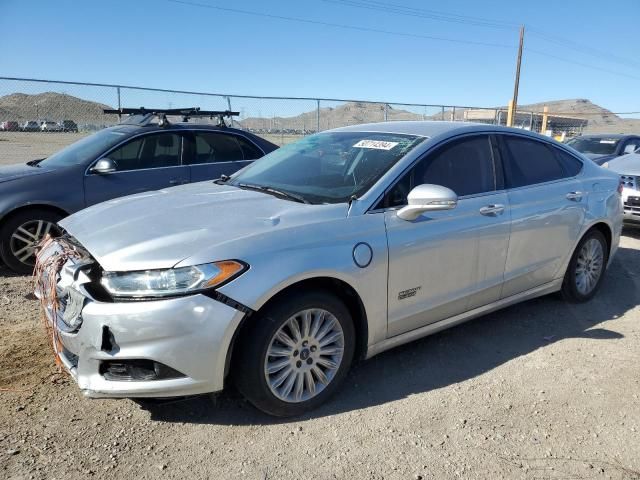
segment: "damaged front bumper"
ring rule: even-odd
[[[223,388],[227,355],[235,332],[245,313],[202,294],[146,301],[106,302],[92,298],[76,268],[70,260],[63,266],[56,279],[57,285],[80,292],[85,298],[78,327],[70,328],[68,322],[63,321],[63,313],[48,308],[44,309],[47,320],[53,329],[58,359],[77,383],[85,396],[94,398],[155,397],[185,396],[218,391]],[[41,300],[45,292],[35,292]],[[42,305],[48,305],[45,297]]]

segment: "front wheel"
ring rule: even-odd
[[[576,303],[586,302],[594,296],[601,285],[604,275],[608,258],[607,251],[607,243],[602,233],[596,230],[592,230],[585,235],[579,243],[570,261],[566,272],[561,291],[563,297],[567,300]]]
[[[337,389],[349,370],[354,354],[355,336],[352,318],[348,310],[340,300],[331,294],[322,292],[306,292],[277,302],[253,320],[252,325],[243,337],[234,374],[239,391],[257,408],[269,414],[282,417],[300,415],[324,403]]]
[[[35,249],[44,236],[50,233],[54,233],[56,229],[56,223],[63,217],[55,212],[44,210],[34,209],[20,212],[8,218],[0,229],[0,255],[7,266],[15,272],[25,274],[32,273],[35,262]]]

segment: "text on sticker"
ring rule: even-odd
[[[364,148],[384,150],[390,150],[398,144],[398,142],[393,142],[377,140],[362,140],[353,145],[354,148]]]

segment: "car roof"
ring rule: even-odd
[[[403,134],[421,136],[429,138],[435,137],[444,134],[453,134],[467,132],[492,132],[517,133],[540,138],[541,135],[526,130],[489,124],[471,122],[451,121],[392,121],[386,122],[354,125],[331,130],[331,131],[376,132]]]
[[[162,126],[155,124],[146,125],[124,124],[120,124],[109,128],[114,131],[130,135],[137,134],[141,132],[157,132],[178,131],[209,130],[215,132],[228,133],[237,134],[249,138],[267,153],[278,148],[278,146],[259,136],[243,130],[231,127],[204,124],[180,122],[175,122],[166,126]]]
[[[617,133],[619,134],[594,133],[596,134],[584,134],[577,137],[575,138],[609,138],[620,139],[625,138],[631,136],[635,136],[637,135],[629,134],[623,134]]]

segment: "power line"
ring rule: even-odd
[[[640,77],[628,74],[621,72],[611,70],[606,68],[568,59],[567,58],[551,54],[533,49],[526,47],[525,51],[539,55],[555,59],[564,62],[572,64],[581,66],[587,68],[604,72],[614,75],[622,76],[640,81]]]
[[[464,15],[453,14],[445,12],[412,7],[376,0],[320,0],[326,3],[330,3],[383,12],[419,18],[425,18],[440,21],[485,27],[502,28],[515,28],[520,26],[516,23]],[[640,62],[622,57],[557,36],[548,34],[536,28],[527,27],[527,31],[541,39],[605,61],[640,68]]]
[[[499,28],[516,28],[518,24],[513,23],[463,15],[453,14],[432,10],[410,7],[398,4],[388,3],[372,0],[321,0],[327,3],[339,4],[379,11],[395,13],[403,15],[425,18],[454,23]]]
[[[393,31],[348,24],[344,24],[320,21],[298,17],[294,17],[270,14],[260,12],[224,7],[184,0],[166,0],[170,2],[195,7],[206,8],[221,11],[281,20],[339,28],[374,33],[432,40],[462,44],[511,49],[516,47],[512,45],[486,42],[482,42],[453,38]]]
[[[609,52],[602,51],[592,47],[586,46],[570,40],[559,37],[546,34],[537,29],[529,29],[529,33],[540,38],[545,41],[571,49],[575,51],[607,61],[624,65],[629,66],[630,64],[636,68],[640,68],[640,62],[615,55]]]

